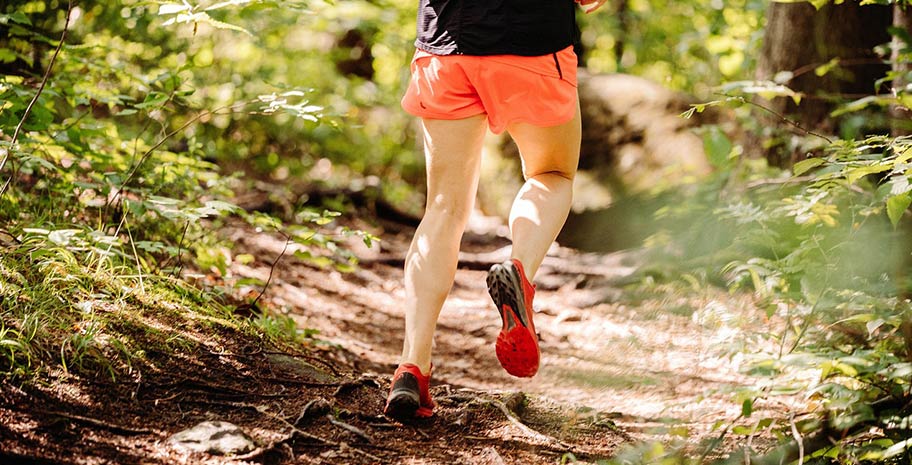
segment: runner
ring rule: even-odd
[[[535,287],[530,282],[564,223],[570,208],[573,180],[578,165],[581,131],[576,77],[577,59],[572,45],[577,32],[574,0],[419,0],[416,52],[411,65],[412,78],[401,104],[406,111],[420,118],[427,168],[427,207],[405,259],[405,336],[400,364],[395,372],[384,413],[398,419],[433,416],[434,403],[429,394],[432,341],[437,319],[455,278],[460,241],[472,209],[478,186],[483,136],[488,128],[495,133],[508,132],[520,149],[525,183],[514,200],[509,219],[512,243],[511,260],[492,266],[487,278],[489,292],[500,314],[503,327],[495,343],[496,354],[505,371],[517,377],[533,377],[538,370],[540,354],[532,307]],[[579,0],[588,13],[601,7],[607,0]]]

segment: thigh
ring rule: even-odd
[[[428,194],[428,207],[435,206],[461,210],[467,214],[473,202],[478,183],[482,146],[487,127],[485,115],[478,115],[467,118],[454,120],[430,119],[425,118],[421,120],[425,148]]]
[[[579,160],[581,133],[581,120],[579,106],[577,101],[575,116],[569,121],[560,125],[543,127],[521,122],[510,124],[506,129],[518,146],[522,160],[524,176],[528,179],[543,173],[553,173],[571,179],[575,176]]]

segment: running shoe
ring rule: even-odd
[[[424,376],[415,364],[406,363],[399,366],[394,374],[390,391],[384,411],[387,416],[400,420],[415,418],[428,418],[432,416],[435,405],[430,396],[429,389],[430,373]]]
[[[497,357],[503,367],[509,374],[519,377],[532,377],[537,373],[540,357],[540,351],[533,321],[533,300],[535,288],[527,279],[520,261],[513,259],[491,267],[487,277],[487,284],[490,295],[502,318],[503,327],[497,338],[495,346]]]

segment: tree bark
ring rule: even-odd
[[[894,36],[891,59],[895,77],[893,83],[893,88],[900,93],[911,83],[912,65],[909,60],[904,60],[901,56],[902,47],[912,47],[912,44],[905,44],[898,36]],[[912,109],[898,104],[891,107],[892,133],[895,137],[912,134]],[[912,37],[912,5],[903,5],[897,2],[894,6],[893,21],[894,28],[905,31]],[[906,94],[912,94],[912,90],[906,90]]]
[[[795,91],[803,93],[806,97],[797,106],[791,99],[777,98],[771,104],[772,109],[794,119],[806,129],[817,132],[834,133],[838,123],[828,116],[834,107],[833,96],[856,98],[876,93],[875,82],[885,76],[890,67],[874,53],[874,47],[890,41],[888,30],[892,19],[892,10],[889,6],[875,5],[861,6],[859,0],[851,0],[838,5],[831,2],[817,11],[810,3],[770,3],[764,42],[756,76],[761,80],[772,80],[781,72],[793,73],[784,83]],[[785,167],[795,162],[797,154],[784,154],[766,153],[771,164]],[[815,69],[837,58],[841,64],[822,76],[816,74]]]

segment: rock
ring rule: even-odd
[[[333,382],[337,380],[331,374],[300,359],[282,354],[269,354],[267,358],[271,364],[275,365],[276,369],[299,378],[321,382]]]
[[[713,115],[706,113],[687,119],[678,116],[689,108],[692,97],[672,91],[648,80],[634,76],[620,74],[592,75],[581,70],[579,92],[583,123],[583,130],[580,169],[591,174],[609,189],[613,197],[647,191],[660,183],[669,183],[668,174],[673,172],[678,179],[684,175],[699,176],[706,174],[711,170],[703,148],[702,139],[691,131],[693,126],[711,121]]]
[[[475,463],[495,465],[504,465],[506,463],[501,455],[497,451],[494,447],[489,446],[480,451],[478,455],[477,461]]]
[[[665,186],[704,176],[712,170],[704,150],[702,138],[691,129],[704,124],[711,124],[720,121],[720,111],[713,107],[688,119],[679,116],[698,100],[683,93],[676,92],[643,78],[622,74],[591,74],[580,68],[578,89],[582,119],[582,131],[580,169],[574,184],[574,212],[603,208],[627,196],[649,192],[658,186]],[[486,214],[507,217],[512,200],[522,181],[518,149],[508,136],[494,136],[486,143],[478,205]]]
[[[172,435],[167,441],[175,449],[185,452],[203,452],[215,455],[233,455],[242,454],[254,450],[257,446],[242,429],[231,423],[220,421],[205,421],[195,426]]]

